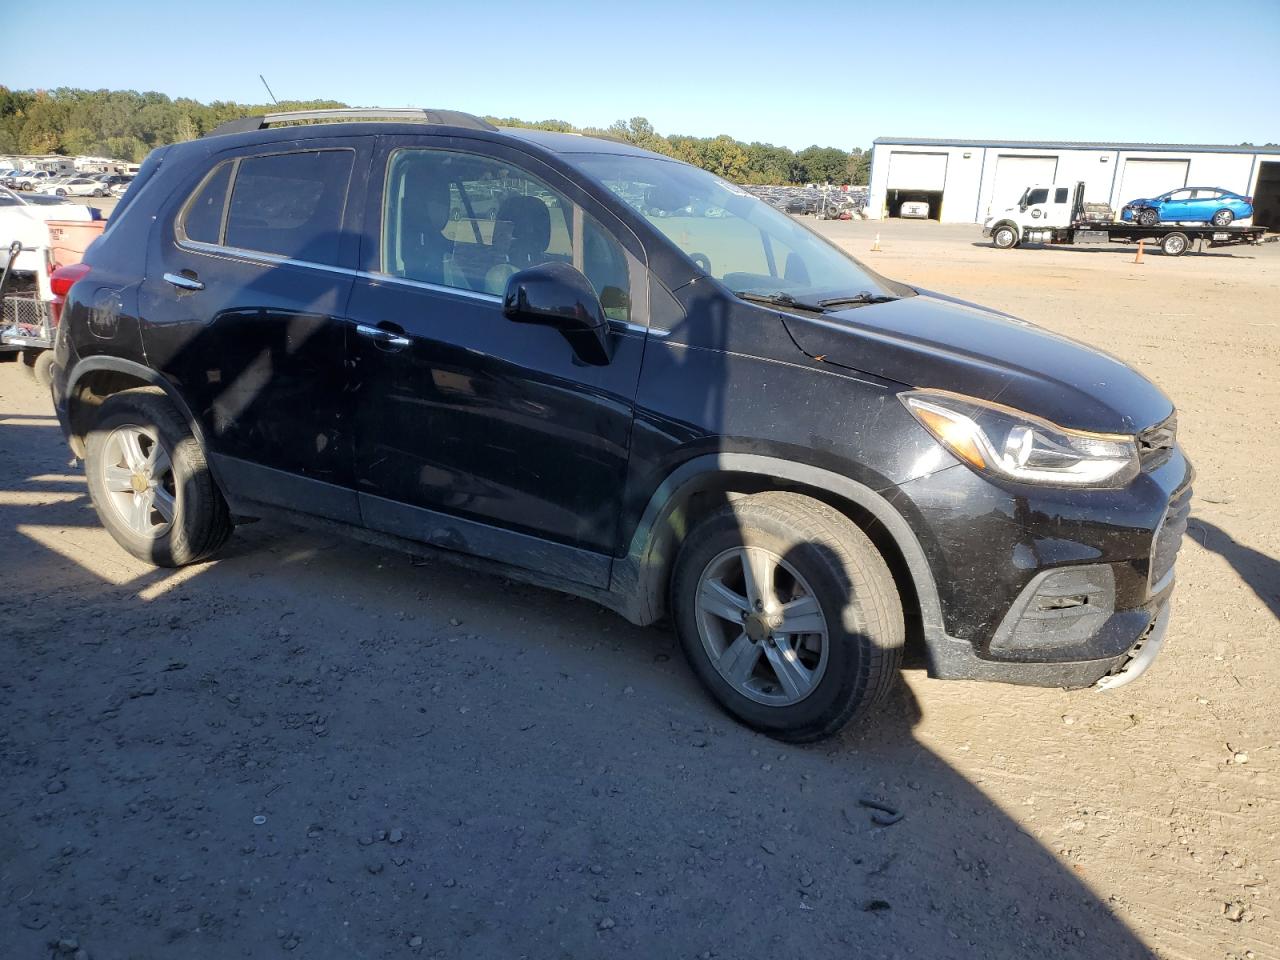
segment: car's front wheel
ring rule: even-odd
[[[802,742],[826,738],[879,704],[897,677],[905,637],[901,600],[885,561],[865,534],[845,516],[818,500],[793,494],[768,493],[735,499],[696,525],[683,543],[672,580],[671,606],[680,642],[697,676],[729,713],[748,725],[783,740]]]
[[[159,566],[175,567],[199,561],[216,551],[233,531],[228,508],[210,473],[202,448],[183,418],[160,391],[142,387],[112,395],[104,403],[86,441],[86,474],[91,498],[102,524],[121,546],[136,557]]]
[[[1143,208],[1137,212],[1135,219],[1139,225],[1146,227],[1155,226],[1159,221],[1159,216],[1157,211],[1152,208]]]
[[[1220,227],[1230,226],[1234,219],[1234,215],[1232,211],[1224,208],[1216,212],[1212,218],[1212,225]]]

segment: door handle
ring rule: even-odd
[[[394,350],[402,349],[410,345],[410,338],[375,326],[363,324],[357,324],[355,329],[357,334],[373,340],[380,348]]]
[[[164,273],[163,279],[178,289],[190,291],[198,291],[205,289],[205,284],[194,277],[183,274],[175,273]]]

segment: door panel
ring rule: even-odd
[[[355,408],[357,478],[367,525],[603,586],[615,542],[647,316],[642,267],[610,240],[614,258],[604,255],[579,206],[567,201],[552,171],[523,172],[537,161],[498,147],[484,163],[439,158],[450,151],[412,151],[434,155],[410,179],[382,172],[400,149],[407,158],[415,142],[386,137],[375,163],[374,182],[387,182],[387,257],[380,256],[382,197],[373,197],[366,213],[370,249],[351,298],[351,379]],[[627,319],[618,319],[610,364],[584,365],[562,335],[549,327],[511,322],[503,315],[499,296],[507,276],[539,259],[570,260],[594,272],[604,301],[626,302]],[[481,168],[500,160],[503,176]]]
[[[346,336],[345,307],[351,291],[360,204],[345,211],[348,182],[367,165],[369,145],[349,142],[339,151],[326,139],[326,158],[306,168],[292,184],[283,164],[248,165],[258,158],[246,155],[210,172],[207,191],[197,190],[185,217],[181,216],[186,191],[178,198],[171,225],[158,228],[140,295],[144,343],[149,362],[177,387],[200,421],[214,461],[235,460],[225,472],[232,496],[298,508],[354,522],[358,517],[353,474],[353,443],[345,364]],[[234,215],[238,204],[246,214],[228,223],[207,216],[208,209],[229,207]],[[315,484],[315,496],[301,496],[301,480]],[[223,192],[231,185],[229,205]]]

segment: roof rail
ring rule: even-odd
[[[484,119],[460,111],[419,108],[341,108],[283,112],[246,117],[225,122],[204,136],[216,136],[261,130],[269,127],[309,121],[324,122],[352,122],[368,120],[399,120],[444,125],[475,130],[496,131],[496,127]]]

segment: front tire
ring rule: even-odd
[[[228,508],[212,477],[202,449],[183,418],[160,390],[140,387],[113,395],[104,402],[86,441],[86,474],[91,498],[102,524],[122,547],[137,558],[162,567],[178,567],[204,559],[222,546],[233,530]]]
[[[1229,226],[1234,221],[1234,215],[1232,211],[1228,209],[1221,209],[1214,214],[1211,221],[1214,226],[1221,227]]]
[[[992,239],[994,246],[1000,249],[1009,249],[1016,246],[1018,238],[1016,230],[1010,226],[1005,225],[997,227],[993,232]]]
[[[735,499],[699,523],[682,544],[671,583],[671,606],[679,639],[692,668],[709,692],[738,720],[771,736],[791,742],[808,742],[830,736],[852,721],[866,716],[884,697],[898,676],[905,630],[901,602],[887,564],[865,534],[847,518],[821,501],[794,494],[768,493]]]
[[[1159,221],[1159,216],[1157,211],[1152,208],[1143,208],[1136,213],[1135,220],[1140,226],[1149,227],[1155,226]]]

